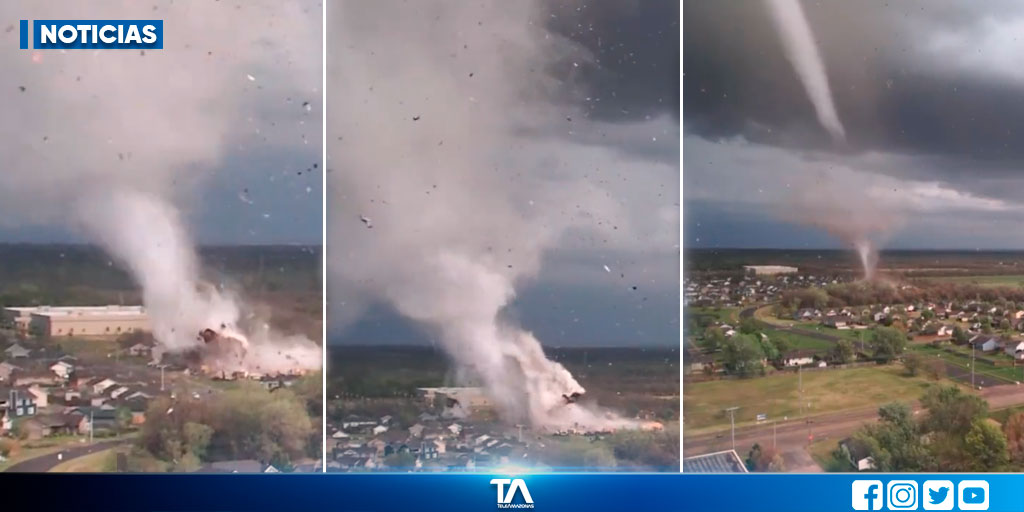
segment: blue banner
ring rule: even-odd
[[[31,37],[33,49],[163,49],[163,20],[33,20]],[[27,20],[20,20],[20,47],[26,50],[29,36],[27,29]]]
[[[813,475],[781,474],[536,474],[514,475],[470,474],[410,474],[122,475],[5,474],[1,476],[8,506],[46,503],[75,510],[255,511],[259,510],[318,511],[471,511],[507,510],[648,512],[653,511],[738,511],[779,512],[872,510],[959,510],[1024,511],[1024,474],[945,474],[925,475],[835,474]]]

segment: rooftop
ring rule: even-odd
[[[726,450],[718,452],[702,455],[689,457],[683,460],[683,473],[748,473],[747,468],[735,450]]]

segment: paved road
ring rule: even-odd
[[[20,462],[9,467],[6,472],[39,473],[48,471],[59,464],[70,460],[104,450],[123,444],[131,442],[131,439],[119,439],[121,440],[106,441],[84,446],[78,446],[57,452]],[[57,455],[61,455],[60,459]]]
[[[796,327],[788,327],[769,323],[755,319],[758,325],[775,330],[788,332],[825,341],[834,344],[845,338],[838,336],[812,330],[808,330]],[[739,317],[743,318],[751,318],[758,307],[749,307],[740,311]]]
[[[865,423],[877,421],[877,409],[873,407],[818,415],[810,418],[810,423],[803,419],[796,419],[780,422],[773,426],[771,423],[737,428],[735,436],[736,449],[743,455],[755,442],[769,447],[774,444],[787,460],[802,458],[800,452],[806,453],[806,448],[809,443],[809,436],[813,435],[813,441],[832,440],[836,441],[849,436]],[[731,439],[729,430],[687,436],[685,429],[683,433],[684,451],[686,456],[698,455],[731,448]],[[988,402],[991,410],[1024,405],[1024,385],[1002,385],[987,388],[977,393]],[[916,416],[921,410],[919,403],[915,402],[911,405]]]

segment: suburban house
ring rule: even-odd
[[[18,418],[28,416],[32,416],[36,414],[37,406],[32,396],[26,392],[18,389],[9,389],[0,395],[0,408],[6,409],[12,418]]]
[[[821,316],[821,311],[811,308],[804,308],[797,310],[794,314],[794,320],[811,320],[817,318]]]
[[[0,381],[10,381],[11,377],[14,372],[20,370],[20,368],[16,366],[5,361],[6,362],[0,362]]]
[[[8,358],[14,359],[21,358],[28,358],[30,355],[30,351],[24,347],[16,343],[4,350]]]
[[[1005,353],[1011,356],[1016,360],[1020,361],[1024,361],[1024,341],[1018,341],[1006,344]]]
[[[825,317],[822,323],[827,326],[840,330],[845,330],[850,328],[847,318],[841,316],[835,315]]]
[[[813,364],[815,351],[803,349],[805,350],[796,350],[790,351],[783,355],[783,361],[785,366],[803,366]]]
[[[16,374],[12,380],[13,384],[18,387],[37,385],[48,386],[57,384],[59,380],[54,374],[47,369],[43,368],[29,371],[21,371]]]
[[[707,354],[695,353],[686,353],[686,360],[689,366],[689,372],[703,372],[707,368],[713,368],[713,357]]]
[[[74,366],[67,362],[63,361],[59,361],[48,367],[55,375],[64,380],[68,379],[74,370]]]
[[[975,350],[979,350],[985,352],[991,352],[1001,348],[1005,345],[998,337],[989,335],[979,335],[970,339],[969,343]]]
[[[683,463],[683,471],[689,473],[747,473],[748,469],[743,461],[735,450],[727,450],[701,455],[684,458]]]
[[[49,393],[44,389],[35,385],[27,387],[26,391],[32,398],[35,403],[37,408],[44,408],[48,406],[48,399]]]
[[[67,435],[80,434],[88,431],[88,424],[87,419],[80,414],[74,413],[68,414],[49,414],[39,415],[27,420],[23,423],[28,439],[39,439],[50,436],[57,435]]]
[[[869,454],[867,447],[862,443],[852,438],[847,438],[839,441],[839,448],[841,452],[845,454],[852,467],[859,471],[867,471],[876,469],[874,460]]]
[[[101,394],[109,388],[110,388],[117,384],[114,380],[108,378],[104,378],[93,384],[92,385],[92,390],[94,394]]]
[[[13,422],[10,414],[8,410],[4,409],[0,409],[0,434],[5,434],[11,431],[13,427]]]
[[[148,356],[151,352],[151,347],[143,343],[137,343],[128,348],[129,354],[133,356],[139,357]]]

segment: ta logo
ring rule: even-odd
[[[496,479],[491,479],[490,484],[497,486],[497,507],[500,509],[534,508],[534,503],[525,482],[521,479]],[[518,492],[522,497],[522,503],[512,503]],[[506,493],[506,486],[509,487]]]

